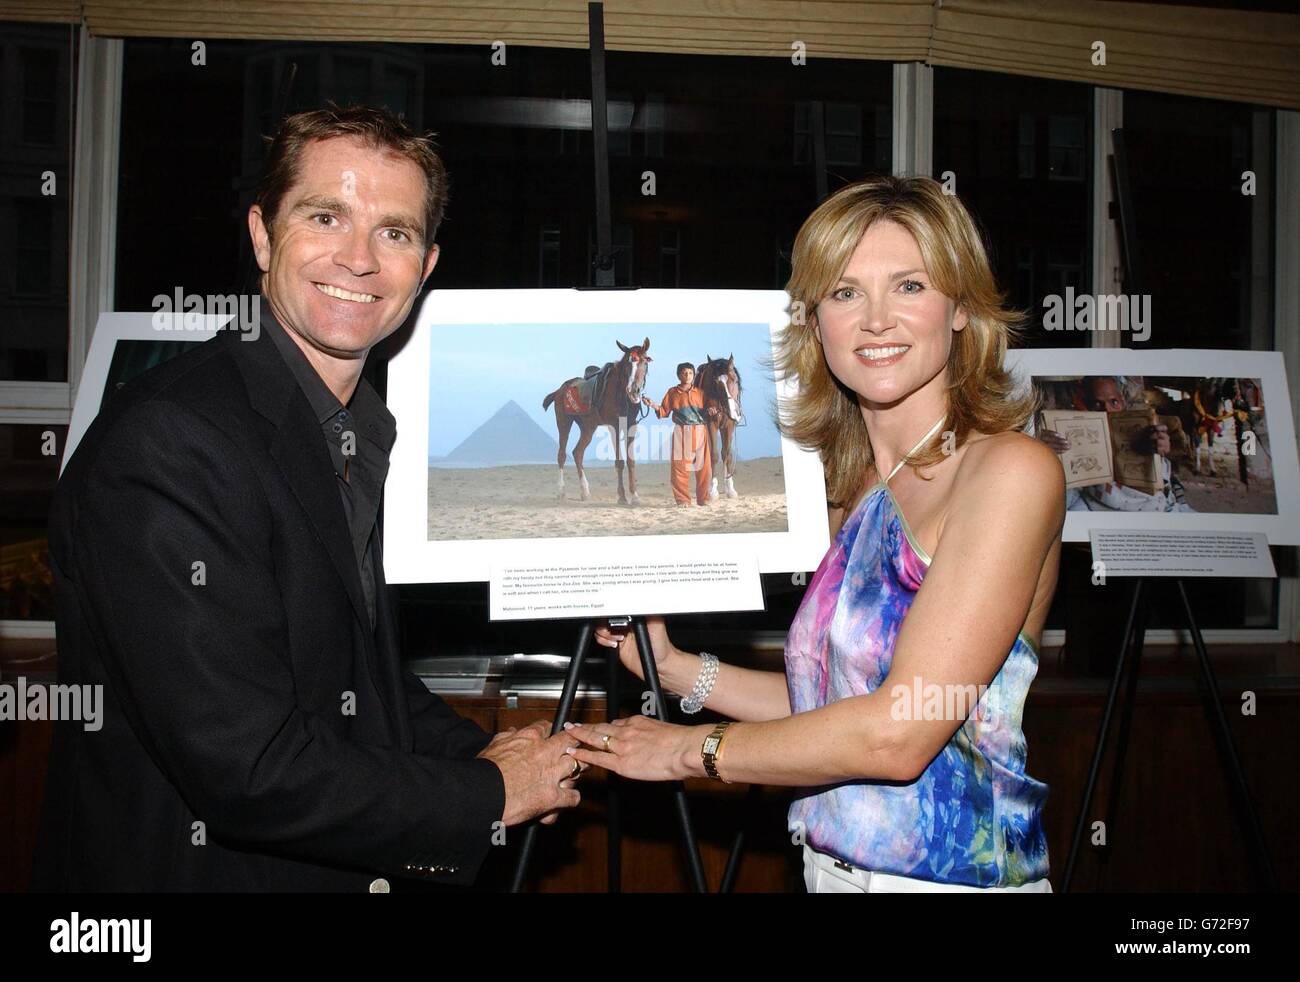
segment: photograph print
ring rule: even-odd
[[[780,437],[771,416],[776,388],[762,361],[772,351],[767,323],[509,324],[447,327],[431,348],[429,369],[428,538],[467,539],[786,531],[788,527]]]
[[[385,489],[385,565],[391,582],[462,582],[487,580],[502,565],[542,562],[732,560],[767,573],[815,569],[829,541],[824,476],[818,455],[780,434],[776,411],[795,382],[773,376],[773,345],[789,322],[789,297],[781,290],[435,290],[424,300],[412,328],[389,355],[387,401],[400,424]]]
[[[1090,528],[1198,529],[1204,531],[1262,530],[1272,544],[1296,544],[1297,457],[1290,400],[1279,352],[1190,350],[1066,349],[1022,349],[1008,352],[1008,362],[1037,395],[1039,408],[1028,429],[1060,458],[1066,483],[1066,540],[1086,540]]]

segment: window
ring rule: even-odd
[[[935,68],[934,77],[933,175],[954,174],[957,194],[982,225],[995,277],[1002,288],[1010,291],[1009,302],[1030,316],[1022,343],[1032,346],[1059,347],[1091,344],[1088,332],[1047,332],[1041,324],[1045,298],[1072,285],[1077,289],[1090,282],[1092,238],[1089,137],[1092,89],[1083,84],[959,69]]]
[[[680,277],[680,261],[681,257],[680,232],[677,228],[667,228],[660,231],[660,265],[659,286],[663,288],[675,288],[679,285]]]
[[[1273,348],[1273,209],[1274,111],[1248,105],[1128,90],[1124,95],[1124,134],[1127,146],[1136,224],[1138,281],[1128,291],[1151,294],[1152,330],[1145,346],[1262,349]]]
[[[1049,175],[1052,180],[1063,181],[1082,181],[1087,177],[1085,161],[1086,153],[1085,121],[1082,116],[1052,114],[1049,118]]]
[[[54,145],[59,122],[58,103],[60,64],[60,51],[55,47],[21,47],[20,52],[22,100],[20,110],[22,141],[28,144]]]
[[[0,621],[48,621],[54,618],[53,579],[49,564],[46,525],[67,430],[66,425],[28,425],[0,424]]]
[[[562,229],[558,224],[543,225],[539,232],[539,265],[538,286],[544,288],[560,287],[560,250]]]
[[[0,170],[6,177],[0,188],[0,363],[0,380],[43,383],[66,383],[68,367],[68,227],[72,194],[68,109],[72,95],[73,33],[68,27],[36,24],[4,24],[0,36]],[[22,405],[22,393],[8,391],[0,400],[0,407]]]

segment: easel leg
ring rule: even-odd
[[[610,771],[606,776],[607,810],[607,890],[611,893],[621,892],[621,829],[622,801],[621,778]],[[606,723],[617,717],[620,703],[620,674],[623,668],[617,656],[607,654]]]
[[[1178,579],[1177,587],[1191,633],[1209,705],[1207,712],[1212,732],[1216,733],[1228,761],[1230,782],[1238,804],[1244,816],[1256,870],[1265,890],[1275,892],[1277,888],[1271,863],[1257,813],[1254,807],[1233,739],[1223,711],[1218,685],[1183,581]]]
[[[687,860],[696,892],[707,893],[708,887],[697,842],[693,830],[684,784],[679,781],[673,783],[673,792],[687,855]],[[667,721],[667,704],[664,698],[658,675],[657,668],[647,629],[642,618],[634,617],[633,623],[646,681],[653,695],[655,715],[659,720]]]
[[[1146,602],[1137,608],[1130,646],[1132,653],[1130,657],[1123,704],[1119,716],[1119,728],[1115,748],[1115,756],[1110,783],[1111,793],[1104,825],[1108,836],[1106,846],[1101,852],[1102,862],[1109,858],[1111,843],[1109,837],[1110,830],[1115,829],[1131,727],[1135,709],[1136,697],[1144,647],[1145,634],[1150,604]]]
[[[576,648],[568,666],[559,704],[552,725],[551,734],[555,735],[561,730],[571,712],[585,657],[592,633],[591,621],[583,620],[580,627]],[[517,893],[522,891],[539,828],[538,821],[532,821],[526,826],[521,852],[509,892]]]
[[[734,882],[737,875],[745,844],[748,818],[757,810],[761,797],[760,785],[751,784],[747,793],[747,801],[741,824],[734,837],[719,889],[719,893],[732,893],[734,886]]]
[[[1135,584],[1126,626],[1101,721],[1093,758],[1078,815],[1061,888],[1062,893],[1068,892],[1072,881],[1079,848],[1085,833],[1086,824],[1103,758],[1112,717],[1135,626],[1137,614],[1143,597],[1145,581],[1139,577]]]

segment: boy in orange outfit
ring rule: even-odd
[[[660,419],[672,414],[674,425],[672,444],[671,483],[674,498],[679,506],[691,506],[690,487],[690,473],[695,472],[696,502],[699,506],[708,506],[708,493],[711,477],[711,463],[707,428],[705,424],[703,393],[694,387],[694,367],[689,363],[680,363],[676,369],[681,384],[668,390],[661,406],[645,395],[642,400],[654,410]]]

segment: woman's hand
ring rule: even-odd
[[[612,628],[606,623],[596,628],[595,635],[598,643],[608,647],[617,647],[621,663],[639,679],[644,680],[639,648],[632,628]],[[658,615],[648,615],[644,618],[657,669],[662,677],[666,663],[678,652],[669,639],[663,617]]]
[[[593,764],[624,777],[646,781],[679,780],[688,777],[704,775],[701,748],[704,740],[713,729],[713,725],[685,726],[666,723],[646,716],[635,716],[599,724],[565,723],[565,732],[583,745],[565,750],[583,764]]]

